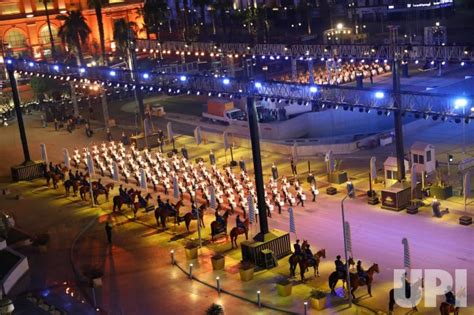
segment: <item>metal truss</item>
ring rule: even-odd
[[[233,98],[253,96],[261,100],[265,99],[276,102],[296,103],[302,105],[310,105],[319,110],[340,107],[346,110],[352,110],[367,111],[374,110],[387,115],[396,110],[394,106],[394,96],[392,91],[388,90],[359,89],[350,87],[327,85],[310,85],[271,81],[267,82],[260,82],[211,76],[133,72],[126,70],[101,67],[79,68],[54,64],[28,62],[14,59],[13,66],[20,75],[46,77],[58,80],[77,82],[78,85],[100,85],[106,88],[113,89],[131,90],[138,88],[147,92],[175,94],[191,94]],[[418,117],[445,120],[452,117],[457,121],[474,119],[474,112],[470,107],[474,105],[472,96],[467,96],[464,115],[461,109],[456,109],[455,103],[457,98],[452,95],[403,91],[401,95],[401,113],[410,113]]]
[[[245,43],[227,43],[193,42],[188,43],[179,41],[170,41],[162,42],[155,40],[136,39],[136,51],[140,52],[162,52],[174,54],[177,52],[184,55],[197,56],[212,55],[233,55],[244,56],[253,55],[303,57],[309,57],[317,59],[326,58],[341,58],[372,59],[391,60],[396,57],[401,60],[410,61],[420,60],[458,62],[474,62],[474,54],[471,47],[461,46],[410,45],[369,45],[365,44],[341,45],[296,45],[274,44],[261,44],[253,45]]]

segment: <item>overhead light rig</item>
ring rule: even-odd
[[[264,57],[276,59],[288,59],[292,57],[301,60],[313,59],[322,61],[335,58],[347,61],[352,59],[361,60],[386,60],[391,61],[394,57],[405,62],[433,62],[458,63],[463,66],[474,62],[474,55],[472,47],[468,46],[428,45],[379,45],[357,44],[326,45],[280,44],[258,44],[254,45],[245,43],[223,43],[168,41],[162,42],[155,40],[137,39],[135,51],[143,53],[184,56],[205,57],[253,58]]]
[[[72,81],[83,86],[90,85],[113,89],[133,90],[137,88],[149,92],[170,94],[174,95],[183,94],[203,95],[226,98],[242,98],[250,95],[261,101],[312,106],[315,110],[334,109],[342,108],[344,110],[367,112],[375,111],[380,115],[388,115],[396,109],[393,104],[393,96],[390,90],[361,89],[350,87],[327,85],[313,85],[271,81],[264,82],[248,80],[243,80],[213,75],[168,74],[149,72],[142,72],[101,67],[95,67],[81,68],[58,64],[28,62],[23,60],[7,59],[8,63],[12,64],[19,75],[31,77],[42,77],[65,81]],[[402,115],[411,114],[416,118],[421,118],[437,120],[446,120],[451,119],[457,122],[463,121],[467,123],[474,118],[474,111],[473,96],[469,95],[460,97],[447,94],[441,94],[401,91]]]

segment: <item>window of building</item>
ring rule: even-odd
[[[386,177],[387,179],[391,179],[396,180],[398,175],[397,172],[398,171],[387,170],[386,173]]]
[[[9,31],[5,37],[5,42],[12,48],[19,48],[26,47],[26,38],[23,32],[18,29],[13,29]]]
[[[417,154],[413,154],[413,161],[414,163],[418,163],[418,155]]]
[[[418,158],[419,161],[417,162],[420,164],[424,164],[424,156],[423,155],[419,155]]]
[[[427,151],[426,157],[426,161],[429,162],[431,161],[431,151]]]
[[[37,11],[45,11],[44,4],[43,0],[35,0],[36,10]],[[48,10],[53,10],[54,8],[54,1],[52,0],[47,0],[47,6]]]
[[[50,44],[50,37],[49,30],[47,24],[40,29],[39,35],[39,39],[41,44],[44,45]],[[57,29],[55,26],[51,26],[51,31],[56,44],[57,38]]]
[[[1,4],[0,2],[0,14],[3,15],[18,14],[21,12],[18,3],[16,4],[6,3],[8,4]]]

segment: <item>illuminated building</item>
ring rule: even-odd
[[[10,54],[31,56],[35,58],[40,58],[51,54],[50,37],[46,17],[46,11],[42,0],[4,0],[0,2],[0,33],[2,56],[8,51]],[[50,0],[48,4],[48,12],[50,17],[52,33],[55,39],[55,46],[60,46],[60,41],[57,37],[58,30],[62,22],[57,19],[56,16],[72,10],[80,10],[83,14],[92,32],[89,37],[89,45],[85,50],[93,51],[96,47],[100,47],[99,31],[97,25],[97,20],[94,9],[90,9],[87,4],[89,0]],[[123,18],[136,23],[141,19],[137,11],[143,5],[143,1],[137,0],[108,0],[109,3],[103,6],[102,10],[106,47],[109,51],[113,41],[113,28],[114,20]]]

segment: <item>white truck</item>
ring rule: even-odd
[[[219,99],[210,99],[206,105],[204,105],[204,109],[202,115],[203,118],[209,120],[213,122],[218,122],[226,124],[230,124],[231,120],[245,120],[245,114],[242,110],[235,108],[233,102],[231,101]]]

